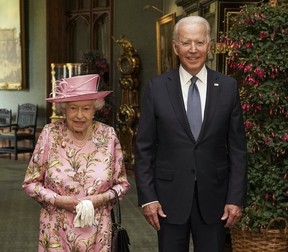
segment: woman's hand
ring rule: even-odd
[[[87,196],[83,198],[80,199],[83,200],[88,200],[92,201],[94,208],[94,209],[100,206],[105,204],[107,201],[106,197],[102,194],[97,194],[99,195],[95,195]]]
[[[54,204],[56,207],[64,209],[68,211],[68,212],[75,213],[76,206],[77,206],[80,201],[79,199],[78,199],[74,196],[62,196],[58,195],[55,199]]]

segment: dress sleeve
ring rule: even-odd
[[[45,188],[44,183],[45,175],[47,171],[49,151],[49,143],[51,139],[50,129],[49,125],[45,125],[39,137],[27,169],[22,187],[26,193],[28,195],[43,205],[51,204],[54,205],[55,197],[56,199],[57,194],[53,191],[51,189]]]

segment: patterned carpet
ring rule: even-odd
[[[27,161],[17,161],[4,159],[0,159],[0,190],[1,194],[0,201],[0,252],[28,252],[37,251],[38,227],[38,219],[40,206],[34,201],[29,198],[24,192],[21,187],[27,165]]]
[[[39,205],[25,194],[21,187],[25,172],[27,167],[28,161],[17,161],[0,158],[0,190],[1,194],[0,201],[0,252],[37,252],[38,228],[38,222],[40,205]],[[156,252],[157,248],[156,233],[146,222],[140,210],[137,206],[137,201],[135,185],[133,179],[130,180],[132,187],[128,194],[121,203],[122,217],[122,224],[127,230],[130,237],[131,244],[130,248],[131,252]]]
[[[1,194],[0,199],[0,252],[37,252],[38,228],[38,222],[40,205],[25,194],[21,187],[28,162],[29,157],[24,161],[18,160],[18,161],[0,158],[0,190]],[[137,199],[134,179],[129,176],[129,180],[131,184],[131,189],[125,198],[121,201],[122,219],[123,226],[127,229],[130,239],[131,244],[130,248],[130,252],[157,252],[157,239],[156,232],[147,223],[142,215],[142,211],[137,205]],[[225,252],[232,251],[228,243]],[[191,247],[190,251],[194,251]]]

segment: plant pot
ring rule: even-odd
[[[242,230],[236,227],[231,228],[232,251],[235,252],[288,252],[288,224],[286,219],[282,218],[277,218],[279,219],[272,220],[266,229],[262,229],[260,233],[254,233],[246,230]],[[274,229],[270,228],[274,221],[280,221],[284,221],[286,225],[284,229]]]

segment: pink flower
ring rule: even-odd
[[[258,67],[256,67],[256,70],[255,68],[254,72],[258,77],[262,79],[266,77],[266,75],[264,71]]]
[[[261,105],[257,105],[256,107],[256,111],[261,111],[262,110],[262,106]]]
[[[240,49],[241,47],[239,43],[235,42],[234,42],[232,46],[232,48],[236,49]]]
[[[250,77],[248,74],[247,78],[247,82],[248,80],[249,85],[253,86],[256,82],[255,78],[254,77],[250,75]]]
[[[252,25],[256,23],[256,20],[251,18],[252,19],[247,20],[248,25]]]
[[[260,41],[261,40],[264,38],[270,37],[269,36],[269,32],[267,31],[261,31],[259,34]]]
[[[249,72],[251,69],[252,71],[252,64],[249,64],[245,66],[244,69],[244,73]]]
[[[244,64],[242,63],[238,63],[237,65],[237,69],[241,70],[244,69]]]
[[[253,125],[252,124],[252,123],[247,120],[244,122],[244,123],[246,130],[251,129]]]
[[[249,111],[251,106],[249,103],[245,103],[244,105],[243,103],[242,109],[245,111]]]
[[[273,140],[272,139],[272,138],[268,136],[266,139],[265,141],[264,139],[264,144],[266,144],[266,145]]]

